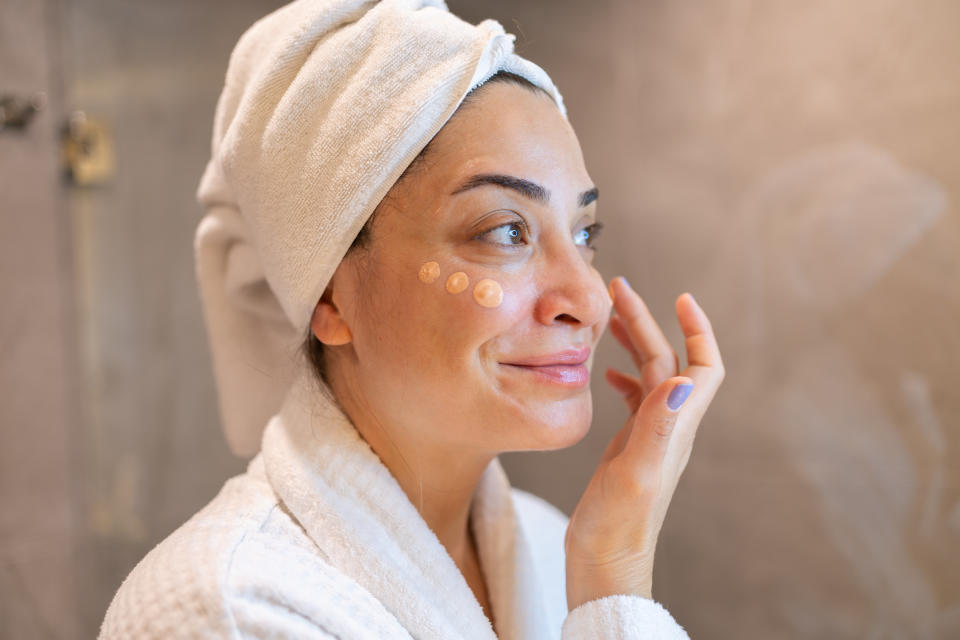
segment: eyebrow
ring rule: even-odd
[[[513,190],[528,198],[541,203],[548,203],[550,199],[550,192],[542,186],[534,182],[514,176],[499,174],[478,174],[470,177],[454,190],[450,195],[455,195],[480,186],[490,184]],[[582,208],[597,200],[599,191],[595,186],[580,193],[578,197],[578,206]]]

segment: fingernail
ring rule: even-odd
[[[622,279],[624,283],[627,287],[632,289],[631,285],[629,283],[625,277],[621,276]]]
[[[699,305],[695,298],[694,298],[693,294],[688,292],[688,293],[695,304],[699,307]]]
[[[694,386],[692,383],[681,383],[674,387],[668,397],[667,404],[670,409],[674,411],[678,410],[689,396]]]

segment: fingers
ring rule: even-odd
[[[664,379],[678,372],[678,358],[662,331],[642,299],[626,282],[625,278],[617,277],[610,283],[617,315],[610,318],[610,328],[615,337],[628,351],[641,374],[641,378],[646,386],[642,389],[645,395]],[[648,367],[654,370],[654,375],[643,375]]]
[[[630,465],[636,477],[648,481],[651,475],[658,475],[663,466],[670,443],[673,438],[676,425],[686,399],[694,392],[695,384],[693,380],[684,376],[674,376],[657,386],[645,399],[636,415],[634,423],[623,449],[625,455],[624,462]]]
[[[611,332],[617,340],[631,355],[636,364],[639,357],[623,325],[622,320],[619,316],[614,315],[610,317],[609,326]]]
[[[614,388],[624,394],[639,393],[641,383],[640,379],[635,376],[621,372],[615,369],[609,368],[605,371],[607,379]]]
[[[685,339],[688,366],[681,374],[695,379],[700,378],[707,378],[712,382],[719,383],[725,373],[718,345],[709,319],[690,293],[684,293],[676,300],[676,310]]]
[[[640,297],[619,277],[610,283],[617,315],[610,318],[611,333],[628,350],[640,370],[639,378],[610,368],[605,375],[612,386],[623,394],[633,413],[627,424],[609,444],[602,460],[639,495],[650,495],[651,491],[672,493],[689,457],[699,422],[726,374],[710,319],[688,291],[678,297],[675,304],[677,316],[684,336],[688,366],[677,376],[678,358]]]
[[[623,394],[628,409],[630,413],[635,412],[640,405],[644,396],[642,389],[642,384],[640,379],[635,376],[621,372],[615,369],[608,368],[605,373],[606,379],[615,389]]]
[[[611,332],[617,340],[630,354],[638,370],[642,372],[644,381],[643,391],[644,395],[668,376],[677,375],[679,364],[676,352],[671,349],[672,362],[667,358],[656,358],[643,362],[633,345],[622,318],[618,316],[611,316],[609,323]],[[651,384],[646,382],[649,377]],[[650,377],[649,373],[655,374]]]

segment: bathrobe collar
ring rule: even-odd
[[[415,638],[445,640],[459,638],[476,640],[547,638],[547,609],[530,545],[530,539],[514,509],[509,481],[497,457],[485,469],[471,503],[470,520],[498,631],[497,636],[458,567],[387,468],[339,407],[327,400],[314,383],[310,369],[302,364],[279,412],[270,420],[263,437],[262,454],[268,478],[277,494],[331,563],[372,593]]]

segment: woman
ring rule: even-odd
[[[117,591],[100,637],[523,638],[687,637],[669,613],[651,599],[655,541],[700,420],[724,376],[721,358],[706,315],[686,293],[676,301],[691,366],[677,376],[678,360],[640,298],[621,277],[606,285],[593,265],[597,195],[558,91],[542,69],[513,54],[512,41],[493,20],[467,26],[438,3],[391,0],[380,2],[295,2],[260,20],[241,39],[233,54],[215,120],[213,154],[198,193],[208,212],[197,233],[198,271],[226,429],[235,451],[256,454],[245,473],[228,481],[214,500],[146,556]],[[503,451],[556,449],[576,444],[590,428],[592,408],[588,383],[594,349],[607,324],[640,368],[640,377],[610,370],[606,380],[623,393],[632,415],[608,447],[571,520],[540,498],[511,487],[496,456]]]

